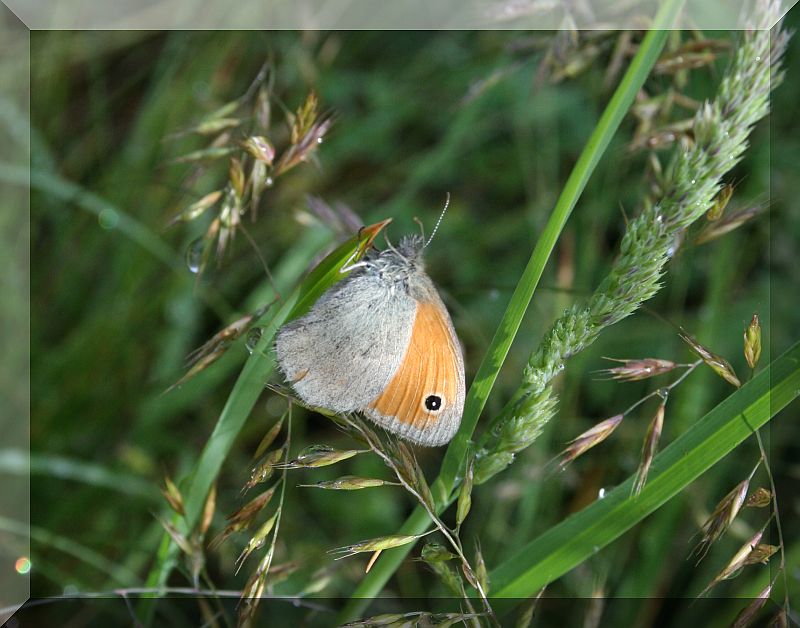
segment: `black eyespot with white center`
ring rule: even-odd
[[[429,411],[434,412],[440,410],[442,406],[442,400],[440,396],[434,395],[429,395],[424,402],[425,408]]]

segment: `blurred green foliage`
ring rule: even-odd
[[[203,145],[196,137],[169,138],[244,91],[266,58],[274,66],[275,121],[300,105],[311,87],[337,120],[313,162],[295,169],[266,192],[257,222],[244,224],[285,290],[334,237],[321,225],[308,226],[306,195],[344,203],[368,223],[392,216],[391,239],[417,229],[416,215],[430,231],[449,191],[451,207],[427,255],[429,273],[441,289],[463,343],[470,380],[556,197],[611,91],[603,79],[610,49],[576,78],[552,84],[537,78],[548,33],[492,32],[405,32],[263,33],[33,32],[31,39],[31,125],[33,184],[31,204],[32,522],[44,532],[34,539],[32,587],[35,596],[139,585],[145,580],[163,533],[152,513],[169,514],[157,491],[165,473],[179,480],[191,471],[247,354],[243,341],[235,344],[221,361],[177,390],[163,394],[184,372],[185,356],[224,326],[263,302],[265,273],[247,240],[239,236],[232,250],[198,280],[183,263],[184,251],[204,227],[201,221],[164,230],[171,216],[225,181],[227,161],[210,168],[187,189],[187,167],[170,161]],[[763,365],[797,339],[797,251],[800,144],[795,113],[800,87],[792,78],[800,60],[800,41],[794,38],[786,60],[789,78],[773,97],[771,120],[756,128],[747,157],[735,170],[733,208],[770,200],[769,214],[710,244],[681,249],[651,310],[690,331],[746,374],[741,331],[756,311],[764,324]],[[488,567],[634,471],[652,407],[644,406],[639,421],[625,421],[610,440],[560,474],[542,477],[541,467],[575,435],[632,404],[661,380],[626,383],[598,381],[591,371],[609,366],[601,357],[652,357],[688,361],[689,353],[672,328],[644,311],[612,329],[570,363],[560,382],[561,410],[542,438],[496,480],[476,490],[463,538],[479,537]],[[755,443],[748,443],[642,525],[551,586],[551,595],[587,599],[599,588],[609,599],[603,618],[608,625],[676,625],[700,611],[658,599],[695,597],[746,537],[747,527],[736,528],[698,568],[689,560],[690,539],[715,502],[748,473],[757,457]],[[646,153],[627,150],[635,125],[630,116],[596,171],[565,232],[487,406],[487,419],[503,407],[540,335],[566,306],[595,288],[610,264],[627,214],[635,213],[646,191]],[[386,478],[380,462],[360,455],[339,468],[302,471],[290,476],[277,561],[300,560],[303,568],[277,590],[294,595],[323,574],[330,577],[320,597],[347,596],[363,573],[363,560],[334,561],[325,551],[361,539],[393,533],[413,506],[408,496],[392,486],[344,493],[293,488],[344,474]],[[242,503],[238,491],[249,476],[252,452],[285,406],[265,391],[221,473],[214,530]],[[669,442],[730,393],[728,385],[709,371],[698,371],[673,393],[663,436]],[[788,496],[797,478],[798,430],[789,410],[771,423],[771,457],[786,520],[797,519],[798,504]],[[432,574],[416,563],[407,563],[390,583],[391,594],[411,599],[445,592]],[[325,418],[295,414],[292,449],[317,442],[346,447],[348,443]],[[241,589],[248,571],[233,575],[241,538],[210,554],[209,573],[221,589]],[[716,65],[691,72],[685,92],[698,99],[710,94],[726,58],[722,55]],[[740,578],[719,587],[720,596],[753,596],[768,568],[752,568]],[[697,607],[724,620],[745,604],[720,598]],[[560,623],[583,621],[589,602],[560,608]],[[440,452],[425,449],[418,454],[425,469],[435,469]],[[798,557],[797,529],[785,524],[789,554]],[[92,552],[118,567],[110,573],[85,559]],[[288,621],[292,608],[276,604],[268,612]],[[56,474],[53,462],[68,459],[72,473]],[[188,604],[175,604],[175,618],[194,612]],[[667,86],[663,76],[648,84],[653,93]],[[75,551],[65,551],[56,538],[70,539]],[[176,573],[171,584],[185,587],[187,579]],[[111,616],[126,618],[122,605]]]

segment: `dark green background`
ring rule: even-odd
[[[230,254],[197,283],[180,259],[205,222],[163,230],[173,213],[217,186],[226,173],[224,161],[189,191],[181,187],[188,169],[169,160],[202,145],[196,138],[167,139],[244,91],[269,53],[274,57],[276,95],[290,110],[299,106],[312,86],[337,119],[314,164],[298,167],[266,193],[257,223],[245,223],[273,271],[305,265],[319,251],[297,247],[307,228],[294,219],[309,194],[346,204],[368,222],[392,216],[391,238],[417,229],[411,217],[418,216],[430,230],[449,191],[452,205],[427,255],[429,272],[441,290],[465,348],[468,384],[558,194],[611,92],[604,85],[606,53],[577,78],[553,85],[535,80],[547,34],[509,32],[151,33],[33,32],[31,39],[32,168],[47,180],[72,182],[145,227],[141,244],[63,190],[33,190],[31,201],[32,523],[41,533],[32,545],[32,592],[37,597],[138,585],[146,578],[163,531],[152,513],[168,514],[157,489],[165,473],[179,480],[191,471],[247,354],[241,342],[219,363],[174,393],[161,393],[182,375],[185,355],[237,316],[266,279],[248,241],[239,236]],[[770,214],[709,245],[683,248],[670,265],[663,291],[647,306],[692,332],[745,376],[741,331],[754,312],[761,314],[765,333],[762,365],[796,339],[800,320],[796,306],[800,140],[796,122],[800,41],[794,39],[785,60],[789,75],[772,100],[773,115],[756,128],[746,158],[729,179],[738,184],[731,208],[769,200]],[[609,366],[600,356],[690,359],[671,327],[642,312],[606,332],[589,350],[573,358],[559,382],[560,411],[542,438],[504,473],[476,491],[463,539],[479,538],[490,569],[533,537],[634,472],[652,405],[625,421],[612,439],[562,473],[542,479],[540,469],[571,438],[598,421],[619,412],[661,382],[600,382],[592,371]],[[722,496],[749,473],[758,453],[749,441],[666,507],[549,588],[549,596],[586,599],[600,586],[609,600],[603,625],[678,625],[693,617],[726,616],[746,603],[723,598],[752,595],[768,567],[754,567],[714,592],[722,597],[690,608],[688,598],[695,597],[746,537],[746,527],[735,527],[698,568],[687,559],[699,524]],[[506,403],[541,335],[563,309],[596,287],[611,264],[624,223],[619,206],[634,214],[645,192],[645,155],[627,150],[635,125],[629,115],[593,176],[559,243],[493,393],[480,426]],[[305,567],[277,590],[294,595],[323,574],[331,578],[319,597],[347,596],[363,573],[364,560],[332,561],[327,549],[395,531],[413,504],[395,487],[342,494],[293,487],[347,473],[387,476],[377,461],[361,456],[339,468],[291,474],[277,560],[302,559]],[[254,448],[282,407],[265,393],[221,470],[216,530],[238,504]],[[791,407],[770,424],[772,465],[782,498],[789,555],[798,556],[797,518],[798,432]],[[662,442],[669,442],[732,391],[710,371],[697,371],[671,396]],[[423,564],[408,562],[390,583],[386,594],[410,599],[445,593]],[[220,589],[241,589],[254,563],[235,576],[233,561],[246,539],[238,538],[210,555],[209,570]],[[350,445],[324,417],[295,415],[293,451],[312,443]],[[123,604],[64,610],[75,626],[128,618]],[[723,56],[715,67],[693,71],[686,92],[697,99],[710,95],[727,62]],[[553,606],[541,622],[582,623],[589,602]],[[162,618],[196,621],[196,605],[161,602]],[[433,475],[442,452],[420,450],[421,463]],[[113,574],[86,563],[87,552],[104,557]],[[270,617],[288,622],[290,606],[271,605]],[[147,247],[167,246],[173,264],[158,258]],[[761,526],[765,512],[743,513],[751,526]],[[420,599],[408,601],[407,610],[424,610],[431,605]],[[657,76],[647,86],[654,93],[667,85]],[[177,573],[170,584],[186,587],[187,579]],[[69,540],[77,551],[62,551],[59,540]],[[474,98],[466,98],[480,81],[488,81]],[[336,609],[340,601],[325,598],[319,603]],[[274,106],[274,121],[282,125],[281,108]]]

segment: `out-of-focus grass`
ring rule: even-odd
[[[602,89],[602,68],[556,86],[535,83],[536,57],[522,58],[510,48],[531,36],[523,33],[41,33],[32,35],[32,168],[42,176],[89,191],[100,204],[94,214],[82,211],[80,200],[36,186],[32,193],[32,447],[41,466],[32,479],[32,520],[45,534],[33,539],[33,591],[39,597],[75,588],[95,591],[120,583],[47,538],[67,539],[144,580],[161,540],[149,497],[121,493],[47,472],[47,461],[77,460],[157,487],[164,472],[181,479],[194,466],[248,353],[239,342],[220,363],[173,393],[161,393],[182,374],[184,357],[221,327],[270,298],[262,268],[242,237],[226,260],[200,280],[149,251],[103,212],[103,202],[135,220],[145,241],[163,243],[175,260],[198,234],[192,227],[163,230],[169,216],[193,199],[182,186],[186,169],[167,162],[198,145],[191,137],[169,142],[165,138],[243,91],[269,53],[276,59],[276,92],[289,109],[296,108],[312,85],[338,119],[315,164],[296,169],[267,194],[260,222],[247,226],[282,285],[291,286],[330,236],[294,221],[307,193],[346,203],[368,222],[392,216],[391,238],[416,229],[415,214],[431,227],[448,190],[452,206],[427,255],[430,274],[441,288],[463,342],[470,381],[555,200],[609,94]],[[794,107],[800,88],[791,78],[800,50],[795,38],[786,57],[790,77],[774,96],[770,124],[760,124],[745,162],[736,169],[737,199],[757,201],[771,182],[771,214],[716,242],[683,252],[672,261],[666,288],[649,306],[695,333],[744,373],[740,331],[755,310],[761,315],[766,335],[762,365],[796,339],[800,313],[785,295],[796,293],[795,259],[800,220],[790,207],[800,188],[792,166],[800,160]],[[644,313],[622,322],[571,363],[560,383],[561,411],[541,441],[494,481],[476,490],[463,538],[479,537],[489,568],[635,470],[647,416],[624,422],[614,438],[558,476],[541,481],[537,470],[567,439],[625,407],[657,384],[597,382],[589,371],[606,366],[600,356],[688,358],[686,350],[670,328]],[[551,586],[554,595],[585,598],[601,579],[609,596],[644,598],[608,607],[609,625],[641,621],[679,622],[653,597],[694,597],[745,536],[736,529],[699,570],[683,559],[703,514],[747,472],[734,458],[719,465],[654,516]],[[633,126],[628,119],[603,158],[568,224],[487,404],[489,416],[497,413],[519,381],[520,369],[542,332],[573,298],[592,290],[609,266],[622,225],[620,206],[633,213],[643,192],[643,158],[625,151]],[[405,494],[390,487],[345,494],[294,488],[294,484],[342,475],[322,470],[290,478],[279,559],[303,558],[304,570],[280,586],[283,593],[298,593],[319,566],[331,570],[330,584],[320,595],[348,595],[362,576],[362,562],[332,562],[324,551],[351,541],[394,532],[413,506]],[[259,438],[284,407],[264,394],[221,468],[217,521],[240,504],[238,495]],[[664,437],[669,443],[729,393],[724,382],[699,370],[674,392]],[[795,469],[797,430],[785,413],[772,422],[771,454],[779,488],[788,494]],[[328,421],[298,415],[293,432],[295,445],[346,443]],[[423,596],[440,586],[424,568],[403,567],[388,585],[399,597]],[[213,556],[209,571],[222,588],[242,587],[243,575],[233,576],[239,546],[229,543]],[[381,474],[377,461],[359,456],[345,470],[358,475]],[[464,98],[478,80],[514,68],[467,103]],[[702,96],[719,73],[698,71],[689,89]],[[420,450],[420,461],[431,473],[438,467],[439,451]],[[725,583],[725,594],[752,589],[744,580]],[[740,447],[750,469],[754,444]],[[787,518],[797,517],[796,505],[784,499]],[[567,621],[581,621],[583,609],[576,605]],[[727,612],[732,603],[721,598],[714,603]],[[210,187],[222,168],[204,177]]]

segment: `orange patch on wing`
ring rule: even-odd
[[[459,375],[458,349],[447,322],[447,313],[440,304],[419,302],[417,306],[416,316],[409,345],[403,360],[394,376],[382,393],[369,405],[382,415],[388,417],[395,417],[402,423],[410,424],[421,430],[436,422],[444,409],[456,400]],[[441,410],[432,412],[425,408],[425,399],[431,395],[441,396]]]

